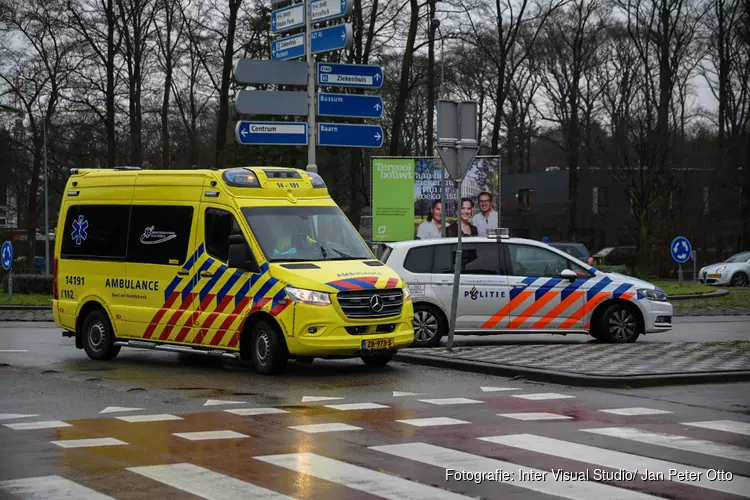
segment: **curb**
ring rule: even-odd
[[[52,312],[52,306],[34,306],[12,305],[0,305],[0,311],[47,311]]]
[[[681,295],[668,295],[668,301],[675,301],[693,299],[699,299],[706,298],[704,299],[716,298],[724,296],[729,295],[729,290],[719,289],[715,291],[708,293],[689,294]]]
[[[679,373],[652,375],[618,376],[594,376],[582,374],[491,363],[486,362],[444,358],[429,355],[413,354],[399,352],[394,356],[394,360],[412,364],[465,371],[506,377],[523,378],[530,380],[564,384],[574,386],[612,388],[621,388],[625,386],[635,388],[688,384],[738,382],[743,381],[750,381],[750,371]]]

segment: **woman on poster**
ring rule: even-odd
[[[460,221],[462,233],[463,236],[478,236],[478,228],[469,222],[473,212],[474,202],[469,198],[461,198],[461,216]],[[459,221],[456,222],[446,227],[446,237],[458,237],[458,227]]]
[[[423,240],[428,239],[441,238],[441,227],[443,222],[442,215],[442,207],[440,199],[433,201],[429,214],[428,212],[427,220],[419,225],[417,230],[416,239]]]

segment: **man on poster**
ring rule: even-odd
[[[478,203],[480,212],[475,215],[472,219],[472,223],[477,229],[479,236],[487,236],[489,229],[497,228],[499,227],[498,214],[493,207],[493,197],[491,193],[485,191],[478,194]]]

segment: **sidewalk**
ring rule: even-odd
[[[399,351],[395,359],[410,363],[497,375],[583,386],[608,387],[638,387],[662,385],[750,380],[750,342],[746,341],[728,342],[684,342],[665,344],[575,344],[486,346],[454,347],[453,353],[444,348],[413,348]]]

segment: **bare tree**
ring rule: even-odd
[[[405,116],[407,100],[409,95],[409,86],[410,76],[414,58],[414,51],[415,43],[419,21],[420,7],[418,0],[409,0],[410,10],[410,14],[406,44],[402,60],[401,68],[399,89],[393,118],[392,129],[390,136],[390,155],[395,156],[401,152],[402,129]]]

